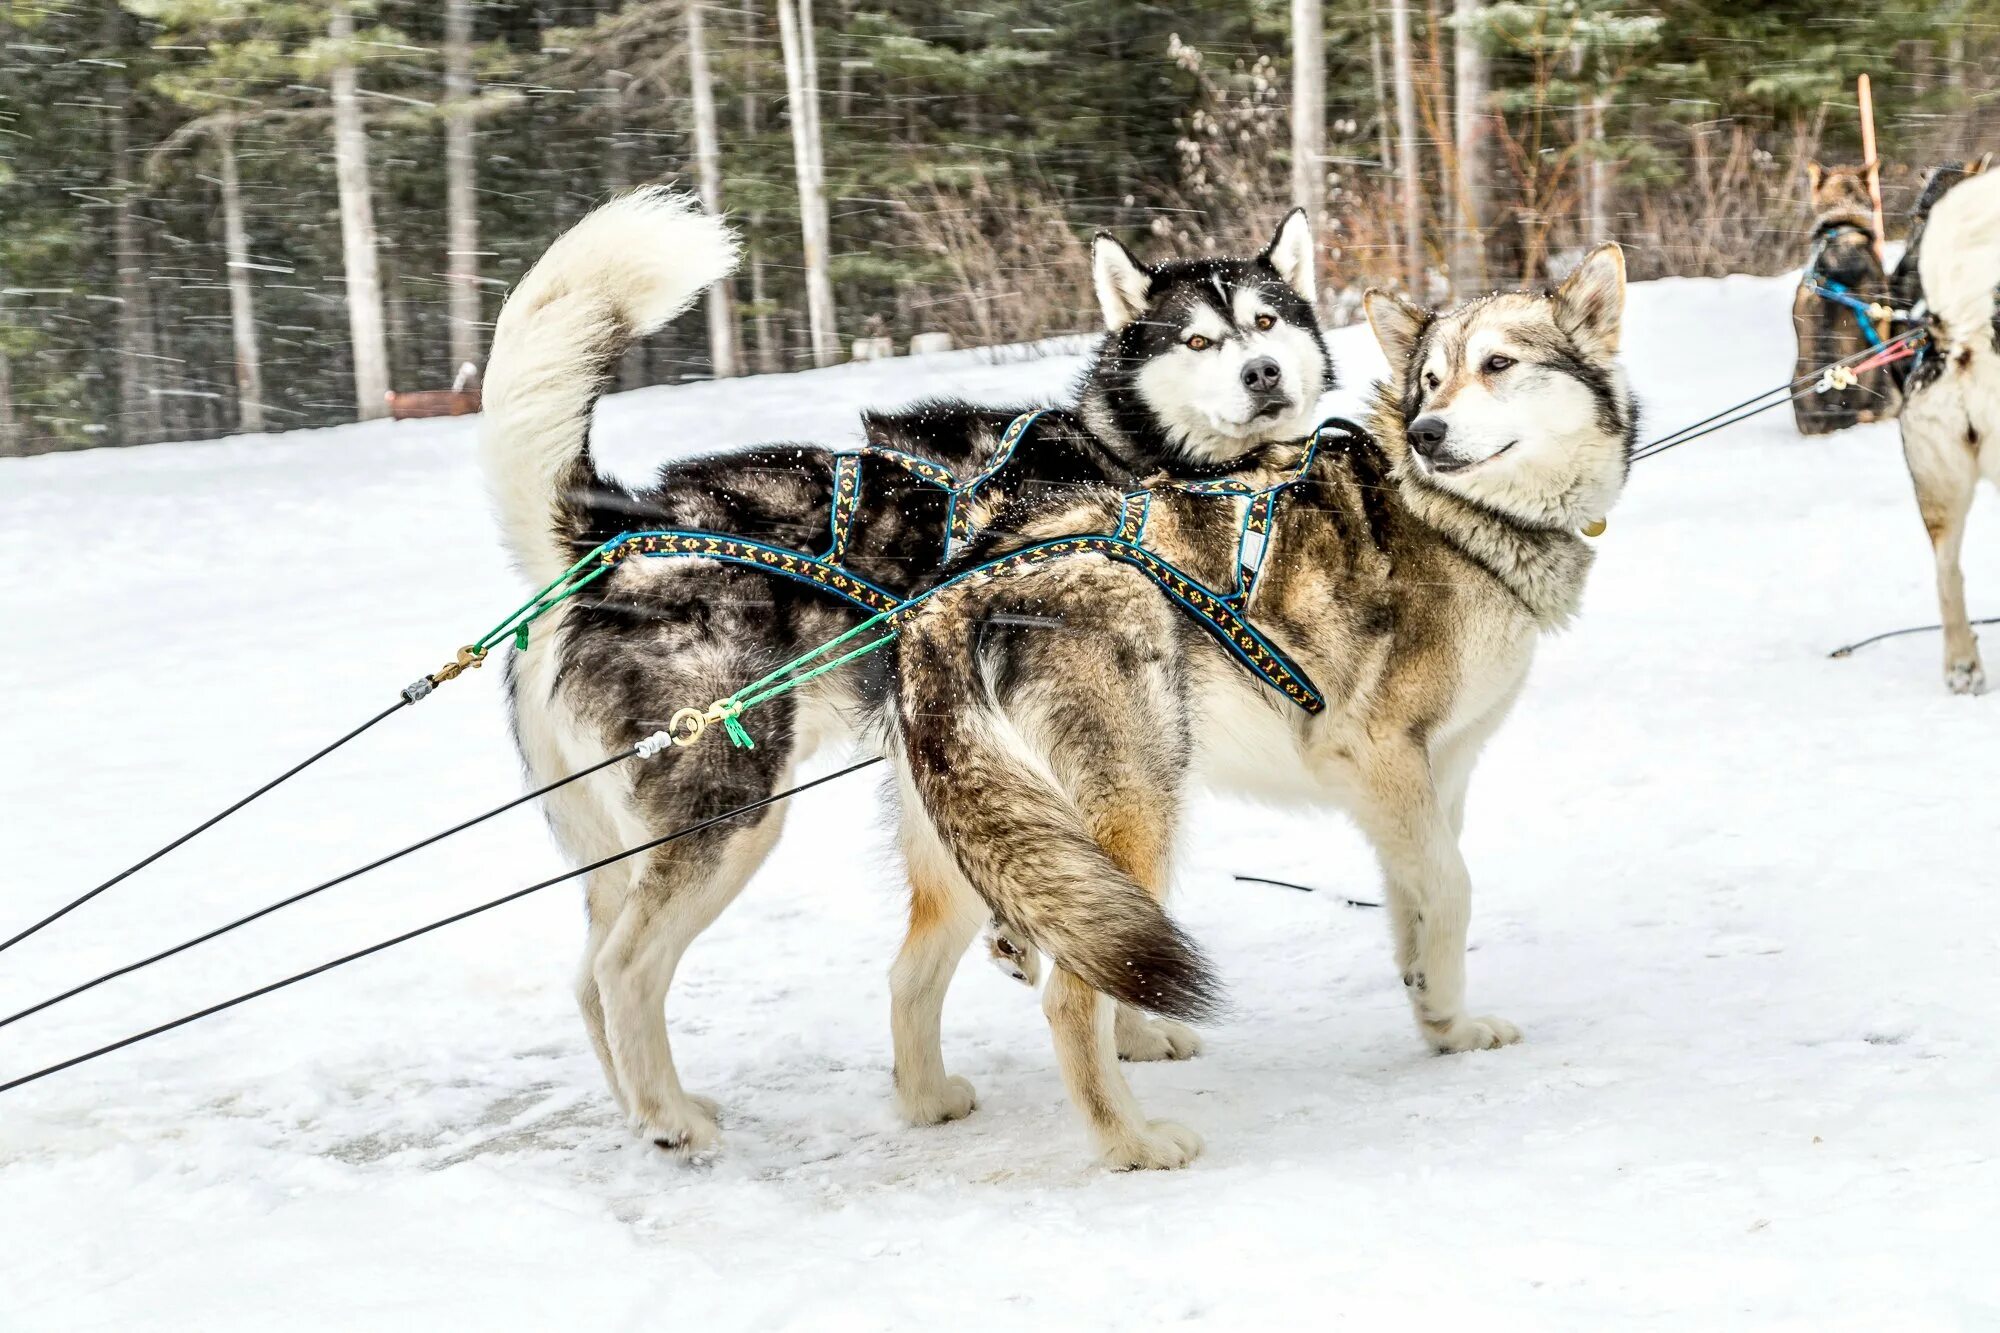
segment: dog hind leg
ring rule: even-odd
[[[592,965],[601,1000],[607,1044],[626,1111],[636,1130],[656,1145],[692,1159],[706,1155],[717,1144],[716,1103],[684,1092],[674,1065],[664,1011],[666,996],[684,950],[736,897],[774,844],[783,821],[780,812],[770,811],[753,827],[704,836],[654,852],[638,875],[599,948]]]
[[[1978,456],[1966,415],[1959,407],[1957,385],[1935,384],[1904,424],[1905,452],[1921,516],[1932,545],[1944,643],[1944,678],[1953,693],[1976,694],[1985,689],[1985,676],[1966,607],[1960,552],[1978,479]]]
[[[891,971],[891,1018],[896,1098],[905,1117],[915,1125],[933,1125],[965,1117],[976,1107],[976,1095],[969,1080],[946,1074],[941,1043],[941,1012],[952,977],[972,938],[989,919],[987,906],[966,882],[930,827],[912,793],[904,793],[902,841],[911,894],[908,935]]]

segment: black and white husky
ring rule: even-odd
[[[547,583],[607,538],[638,529],[691,529],[737,536],[814,555],[828,548],[837,449],[818,445],[770,445],[673,463],[638,490],[599,476],[587,443],[592,406],[629,343],[674,317],[735,264],[736,240],[722,224],[668,193],[647,190],[601,208],[556,242],[510,297],[497,323],[485,390],[483,456],[507,542],[532,583]],[[1009,500],[1102,482],[1126,487],[1157,471],[1193,476],[1224,468],[1260,446],[1307,436],[1334,371],[1312,311],[1315,257],[1306,216],[1295,211],[1256,257],[1144,265],[1108,236],[1093,246],[1094,282],[1108,331],[1072,402],[1042,415],[1000,472],[966,500],[976,524]],[[711,560],[631,558],[551,614],[509,664],[516,737],[537,782],[572,772],[663,729],[682,707],[703,707],[857,624],[865,613],[811,586]],[[576,993],[609,1085],[637,1131],[661,1147],[697,1154],[717,1138],[713,1103],[684,1091],[670,1053],[663,1005],[682,952],[740,891],[777,839],[783,813],[775,807],[594,873],[586,884],[590,926]],[[564,849],[579,861],[595,859],[771,794],[815,748],[853,733],[887,695],[886,664],[871,658],[758,708],[753,750],[712,739],[570,785],[547,802]],[[935,580],[946,554],[947,495],[900,468],[867,460],[843,567],[900,597]],[[870,443],[930,459],[964,479],[981,472],[1019,408],[934,402],[865,418]],[[926,1124],[967,1113],[970,1091],[942,1081],[898,1088],[907,1116]],[[696,420],[670,428],[698,434]]]
[[[1900,421],[1903,446],[1922,520],[1933,547],[1944,640],[1944,678],[1950,691],[1972,695],[1985,690],[1986,678],[1966,608],[1960,553],[1970,506],[1981,477],[2000,486],[2000,310],[1996,310],[1996,293],[2000,293],[2000,172],[1985,171],[1948,188],[1936,201],[1922,225],[1920,250],[1916,258],[1929,341],[1907,378]]]

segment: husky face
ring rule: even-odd
[[[1391,382],[1382,390],[1392,418],[1400,423],[1408,450],[1403,469],[1415,481],[1527,522],[1548,527],[1580,527],[1604,517],[1624,483],[1637,417],[1617,356],[1624,292],[1624,265],[1620,248],[1609,243],[1593,251],[1553,295],[1508,294],[1482,299],[1439,316],[1377,291],[1366,300],[1369,320],[1391,364]]]
[[[1313,242],[1305,213],[1294,209],[1262,252],[1250,259],[1171,261],[1147,268],[1111,236],[1100,234],[1093,246],[1094,283],[1109,331],[1085,388],[1085,406],[1109,429],[1128,438],[1155,442],[1170,458],[1197,464],[1226,464],[1265,442],[1303,438],[1316,422],[1316,403],[1337,381],[1312,305],[1315,287]]]

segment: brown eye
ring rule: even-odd
[[[1441,381],[1439,376],[1434,372],[1427,372],[1424,381],[1427,388],[1434,390],[1440,386]]]
[[[1516,364],[1515,360],[1503,355],[1495,354],[1488,357],[1483,364],[1482,369],[1484,373],[1495,374],[1505,371]]]
[[[1190,349],[1198,352],[1206,349],[1212,345],[1212,340],[1204,336],[1196,334],[1186,339],[1185,345]]]
[[[1275,317],[1267,313],[1258,315],[1255,319],[1255,327],[1261,331],[1267,331],[1274,327],[1276,322]]]

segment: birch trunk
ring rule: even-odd
[[[1477,22],[1483,0],[1455,0],[1454,64],[1455,68],[1454,127],[1458,209],[1451,249],[1451,280],[1454,298],[1462,301],[1488,287],[1484,250],[1487,221],[1487,96],[1489,85],[1488,57],[1478,33]]]
[[[447,281],[450,355],[454,377],[461,364],[481,364],[481,294],[479,276],[479,238],[474,127],[471,103],[476,91],[472,68],[472,0],[446,0],[444,41],[446,114],[444,129],[447,229]]]
[[[829,270],[829,223],[823,185],[810,0],[776,0],[780,23],[800,205],[806,279],[809,328],[814,365],[832,365],[839,357],[839,343]]]
[[[687,12],[687,34],[699,188],[704,210],[719,217],[723,210],[717,120],[706,50],[702,4],[690,3]],[[707,294],[707,312],[712,376],[729,379],[741,373],[737,342],[737,321],[731,281],[727,277],[712,285]]]
[[[1292,0],[1291,14],[1293,58],[1292,136],[1292,203],[1305,209],[1316,234],[1324,207],[1325,158],[1326,146],[1324,61],[1325,32],[1321,0]]]
[[[1584,127],[1586,142],[1592,145],[1586,166],[1584,233],[1583,240],[1587,246],[1611,239],[1610,198],[1611,165],[1603,152],[1604,124],[1608,98],[1603,91],[1593,93],[1586,107]]]
[[[1391,0],[1392,56],[1398,127],[1398,161],[1404,219],[1404,257],[1405,279],[1411,299],[1422,305],[1427,301],[1424,278],[1425,263],[1422,241],[1422,199],[1419,178],[1416,96],[1409,0]]]
[[[215,134],[220,173],[226,261],[239,426],[242,431],[254,433],[266,430],[251,267],[234,143],[234,126],[226,123]]]
[[[357,415],[362,421],[387,415],[387,353],[383,324],[382,296],[368,166],[367,136],[357,96],[357,73],[347,51],[355,32],[352,14],[344,5],[336,5],[331,14],[329,32],[340,53],[330,77],[336,170],[354,374]]]

